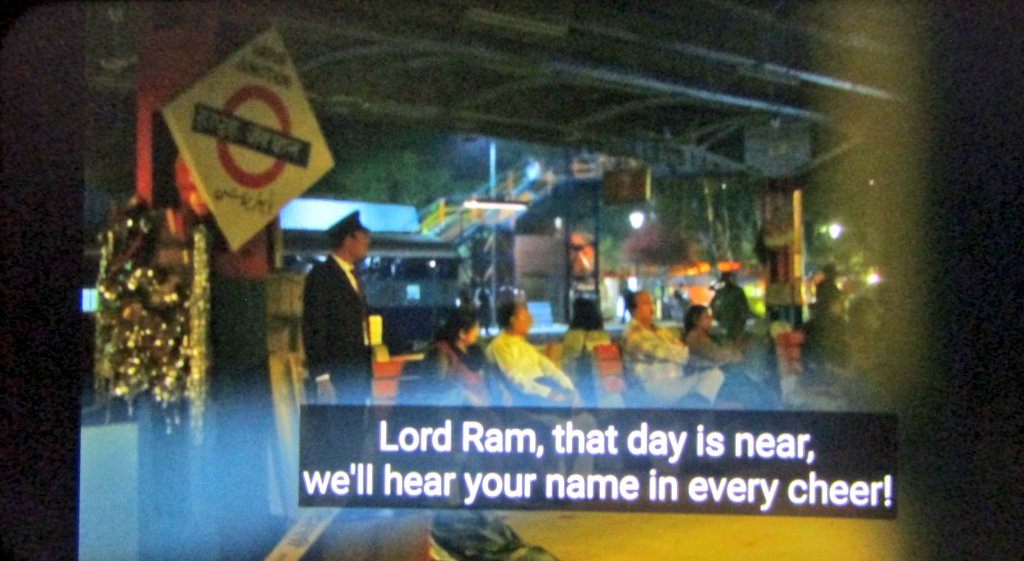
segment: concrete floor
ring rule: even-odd
[[[542,546],[562,561],[606,561],[627,559],[674,560],[712,560],[719,561],[765,559],[792,561],[829,559],[838,561],[906,559],[900,539],[901,531],[898,522],[885,520],[860,520],[816,518],[576,512],[509,512],[506,520],[527,542]]]

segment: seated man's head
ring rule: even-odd
[[[684,333],[688,334],[695,330],[710,334],[713,320],[713,314],[709,307],[701,305],[693,305],[687,311],[684,318]]]
[[[464,351],[472,345],[476,344],[479,338],[480,328],[479,318],[473,310],[455,309],[435,336],[437,340],[446,342]]]
[[[508,333],[514,335],[526,336],[529,332],[532,322],[532,318],[526,306],[519,302],[504,302],[497,310],[497,321],[499,326]]]
[[[645,326],[649,327],[653,326],[654,318],[654,300],[650,293],[646,291],[642,291],[637,293],[634,299],[630,303],[629,311],[634,320]]]

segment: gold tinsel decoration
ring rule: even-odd
[[[113,376],[113,366],[111,362],[112,353],[108,352],[106,341],[110,327],[104,319],[103,307],[101,303],[96,314],[95,329],[94,360],[94,387],[96,400],[101,403],[105,402],[109,395],[108,382]],[[114,231],[110,229],[101,233],[101,252],[100,256],[98,290],[101,299],[112,299],[105,294],[102,281],[106,278],[109,260],[114,248]]]
[[[190,421],[193,435],[197,441],[201,441],[203,432],[203,419],[208,387],[208,359],[207,354],[209,303],[209,267],[207,243],[207,232],[205,226],[199,225],[193,233],[193,275],[191,293],[188,302],[190,329],[186,337],[189,360],[189,373],[186,386],[186,393],[190,400]]]
[[[194,233],[190,252],[195,257],[184,259],[180,266],[161,266],[155,257],[158,253],[157,220],[162,218],[137,205],[114,219],[109,229],[102,234],[102,252],[98,283],[99,303],[96,315],[96,337],[95,368],[97,396],[126,399],[131,415],[136,398],[148,392],[163,408],[169,433],[180,422],[181,410],[186,404],[190,406],[190,423],[196,440],[202,439],[202,419],[206,398],[208,294],[207,247],[205,230],[200,226]]]

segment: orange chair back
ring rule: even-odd
[[[382,400],[392,400],[397,396],[399,381],[405,362],[406,361],[389,360],[391,361],[375,361],[373,364],[373,372],[372,389],[374,398]]]
[[[595,371],[599,377],[616,376],[621,376],[623,372],[623,364],[620,350],[618,346],[614,344],[597,345],[594,349],[595,367]]]
[[[605,393],[621,393],[626,390],[623,378],[624,367],[619,346],[614,344],[605,344],[594,347],[594,371],[598,378]]]

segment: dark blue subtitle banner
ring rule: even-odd
[[[458,508],[621,511],[880,518],[896,518],[897,421],[891,414],[614,409],[383,407],[307,405],[301,409],[299,504],[306,507]]]

